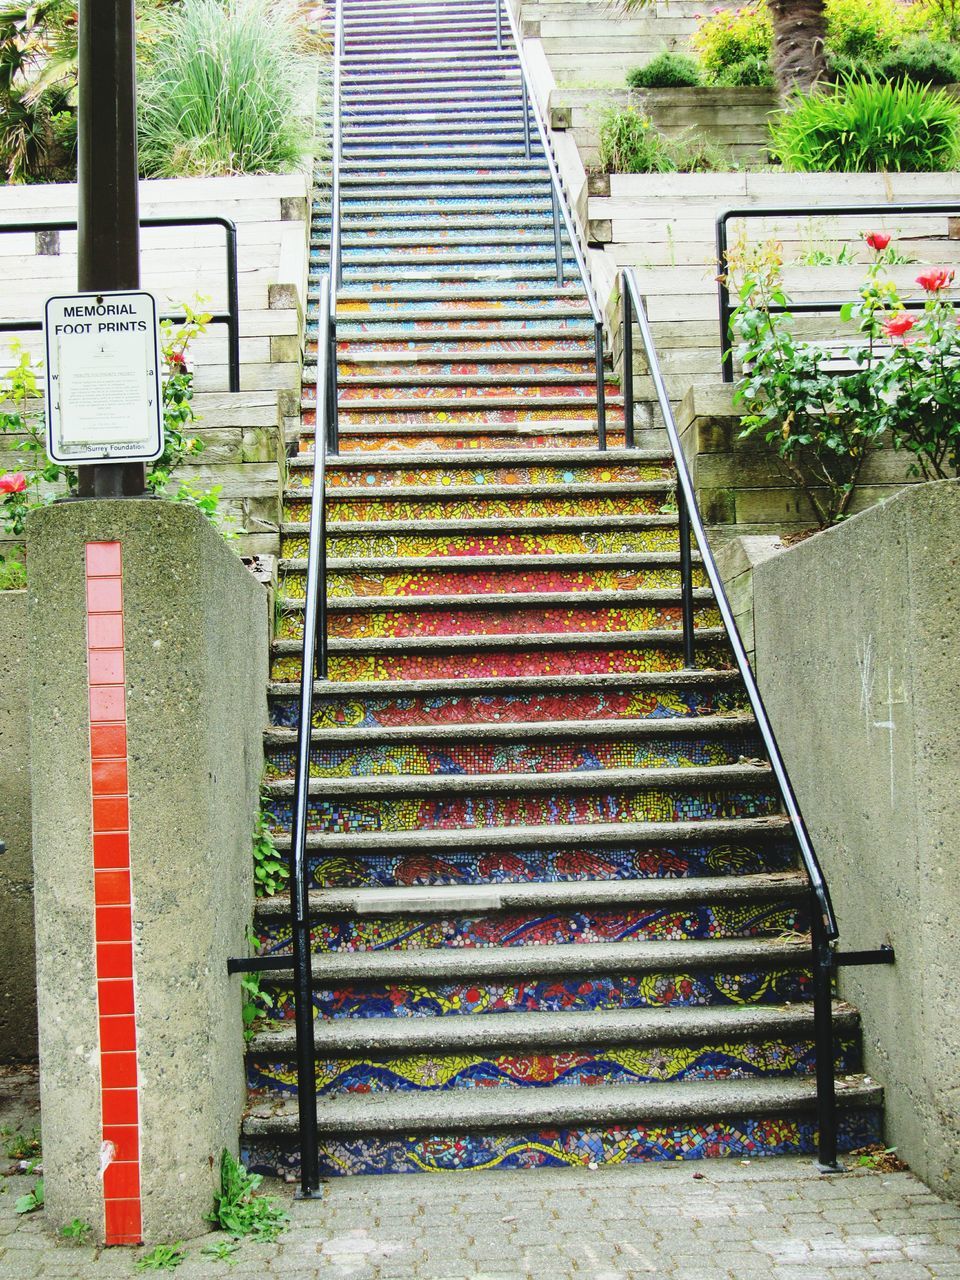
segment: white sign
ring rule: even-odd
[[[159,340],[156,301],[148,292],[134,291],[81,294],[49,298],[45,310],[47,386],[46,408],[47,450],[51,460],[63,464],[104,461],[153,461],[163,453],[163,438]]]

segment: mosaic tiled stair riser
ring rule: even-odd
[[[532,114],[530,157],[525,154],[519,66],[505,10],[500,52],[490,0],[344,0],[341,193],[342,283],[336,306],[340,456],[327,459],[330,680],[317,686],[313,716],[308,836],[322,1176],[563,1166],[811,1152],[815,1143],[808,887],[700,560],[695,553],[696,670],[683,668],[675,475],[662,433],[639,425],[635,450],[624,449],[622,399],[610,362],[605,370],[609,451],[599,451],[592,315],[571,243],[563,231],[564,283],[557,284],[549,173]],[[264,787],[281,858],[288,858],[317,396],[317,303],[309,299],[300,434],[290,441]],[[264,975],[262,1013],[248,1051],[250,1103],[242,1145],[253,1168],[286,1175],[298,1165],[292,978],[283,968]],[[857,1011],[838,1003],[836,1069],[841,1078],[841,1147],[858,1147],[881,1136],[880,1090],[861,1078]],[[256,912],[261,952],[284,961],[291,951],[285,901],[264,899]],[[327,267],[328,193],[317,186],[310,287]]]

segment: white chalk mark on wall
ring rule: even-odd
[[[894,747],[894,734],[896,727],[893,708],[906,700],[902,697],[894,699],[893,695],[892,672],[892,667],[888,666],[887,695],[882,705],[887,709],[887,720],[873,721],[873,727],[888,732],[888,742],[890,782],[890,796],[891,808],[895,803],[895,770]]]
[[[857,645],[857,664],[860,677],[861,692],[860,701],[860,711],[864,718],[865,728],[869,731],[873,717],[873,696],[876,679],[876,671],[873,635],[868,635]]]

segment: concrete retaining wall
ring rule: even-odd
[[[122,965],[104,953],[95,901],[118,902],[131,927],[138,1084],[138,1118],[112,1122],[140,1128],[117,1162],[139,1158],[144,1237],[151,1244],[201,1232],[211,1207],[223,1147],[236,1152],[245,1091],[240,986],[227,972],[227,957],[248,954],[245,933],[252,912],[251,839],[261,776],[268,646],[266,592],[197,512],[170,502],[127,500],[65,503],[32,513],[28,522],[31,747],[42,1121],[47,1215],[54,1230],[78,1216],[102,1238],[106,1183],[101,1177],[101,1096],[127,1088],[112,1081],[120,1054],[98,1034],[98,992]],[[96,867],[92,833],[90,724],[84,548],[91,542],[120,543],[123,563],[123,633],[129,848],[132,907],[123,872],[112,871],[116,837]]]
[[[927,1183],[955,1199],[960,1192],[960,992],[956,979],[960,912],[960,852],[956,835],[960,818],[960,668],[956,655],[960,618],[957,578],[960,557],[960,481],[915,486],[843,524],[765,560],[752,572],[758,680],[836,903],[845,949],[872,948],[889,941],[896,949],[895,967],[841,969],[840,992],[863,1013],[867,1070],[886,1088],[887,1140]]]
[[[27,667],[27,591],[0,591],[0,632],[4,646],[3,696],[0,700],[0,839],[6,843],[6,853],[0,855],[0,919],[3,923],[3,946],[0,952],[0,1062],[33,1059],[37,1052],[37,1033],[30,813],[29,710]]]

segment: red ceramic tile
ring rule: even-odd
[[[116,979],[133,977],[133,964],[132,945],[128,942],[96,942],[96,973],[98,979]]]
[[[91,744],[91,753],[94,759],[111,758],[126,759],[126,730],[123,724],[93,724],[90,732]]]
[[[139,1101],[137,1088],[108,1088],[104,1087],[102,1091],[102,1117],[103,1125],[139,1125]]]
[[[93,648],[123,648],[123,616],[121,612],[106,614],[88,614],[87,623],[88,647]]]
[[[135,1162],[121,1162],[116,1160],[105,1168],[103,1178],[104,1196],[107,1201],[119,1199],[136,1199],[140,1193],[139,1165]]]
[[[126,905],[97,907],[95,912],[96,934],[97,943],[109,943],[130,942],[132,938],[132,924],[130,908]]]
[[[124,684],[124,654],[122,649],[89,649],[88,654],[88,661],[89,681],[91,685],[108,684]]]
[[[86,586],[87,608],[90,613],[122,612],[122,581],[120,577],[111,578],[88,578]]]
[[[100,1045],[101,1051],[106,1053],[135,1051],[136,1047],[136,1022],[133,1014],[114,1016],[101,1016],[99,1020]]]
[[[86,544],[86,572],[88,576],[104,576],[119,575],[122,570],[121,546],[119,542],[91,542]]]
[[[126,1125],[112,1125],[104,1124],[102,1132],[103,1140],[112,1144],[114,1149],[114,1158],[119,1161],[139,1161],[139,1129],[136,1124]]]
[[[135,1010],[134,987],[132,979],[107,980],[101,979],[97,981],[98,1004],[100,1018],[116,1016],[132,1016]]]
[[[139,1199],[121,1200],[117,1198],[105,1201],[105,1243],[109,1246],[138,1244],[142,1242],[141,1206]]]
[[[94,874],[95,898],[96,905],[129,904],[131,900],[131,887],[129,870],[96,870]]]
[[[127,765],[125,760],[109,761],[95,761],[92,766],[92,779],[93,793],[95,797],[126,797],[128,788],[127,783]]]
[[[126,717],[125,702],[125,693],[123,685],[104,685],[91,687],[89,691],[90,718],[91,723],[112,722],[124,722]]]
[[[125,796],[98,797],[95,795],[93,799],[93,832],[111,831],[120,832],[128,830],[129,824],[129,802]]]
[[[104,1096],[110,1090],[136,1090],[138,1082],[137,1059],[136,1052],[101,1053],[101,1080]]]
[[[95,870],[128,869],[130,864],[130,841],[128,832],[111,832],[109,833],[95,833],[93,840],[93,863]]]

